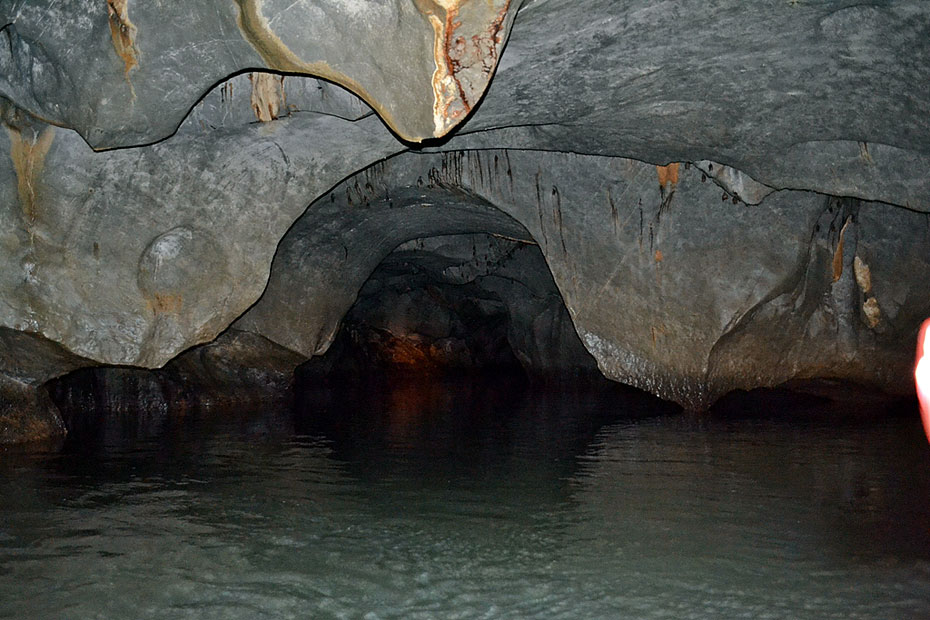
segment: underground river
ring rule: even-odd
[[[930,454],[914,405],[832,405],[813,398],[776,394],[737,399],[703,416],[688,414],[643,394],[619,388],[533,389],[485,380],[428,383],[402,382],[366,390],[311,390],[286,403],[235,411],[170,412],[134,419],[102,413],[73,431],[61,450],[0,454],[0,618],[844,618],[930,618]]]

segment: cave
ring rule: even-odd
[[[930,387],[923,391],[930,296],[930,6],[918,0],[629,1],[561,0],[247,0],[171,3],[128,0],[12,0],[0,3],[0,571],[0,617],[541,617],[929,617]]]
[[[501,373],[544,381],[596,376],[596,363],[575,333],[570,318],[538,247],[524,235],[521,239],[482,233],[411,239],[396,248],[375,269],[358,292],[357,299],[343,319],[339,334],[327,354],[318,360],[311,360],[302,372],[323,378],[331,376],[395,375],[432,376],[492,374]]]

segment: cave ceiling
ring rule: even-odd
[[[930,5],[919,0],[826,1],[382,0],[206,0],[197,3],[121,0],[1,0],[0,16],[0,334],[8,344],[0,358],[0,375],[8,385],[31,385],[89,363],[158,368],[193,346],[209,342],[232,325],[307,358],[325,351],[365,280],[395,247],[414,238],[487,232],[539,245],[580,339],[605,375],[697,409],[727,392],[812,376],[852,379],[896,391],[906,390],[910,340],[930,305]],[[29,350],[30,365],[16,364],[20,350]]]

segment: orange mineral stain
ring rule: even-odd
[[[657,175],[660,188],[664,194],[670,190],[674,190],[677,186],[679,178],[679,163],[675,162],[664,166],[656,166]]]
[[[124,63],[124,76],[129,85],[133,100],[135,97],[135,93],[130,80],[130,71],[139,65],[139,51],[136,45],[136,38],[138,31],[136,27],[129,18],[128,7],[128,0],[107,0],[108,19],[114,50]]]

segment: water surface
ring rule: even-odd
[[[530,393],[482,384],[399,385],[366,397],[319,392],[290,407],[166,416],[141,423],[114,416],[75,433],[62,452],[31,455],[0,454],[0,618],[13,618],[792,618],[930,618],[930,452],[916,417],[792,404],[764,408],[742,405],[724,415],[685,415],[642,396],[599,391]]]

